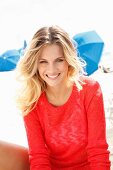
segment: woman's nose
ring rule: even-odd
[[[54,63],[50,63],[48,66],[48,71],[52,73],[53,73],[56,68],[56,67]]]

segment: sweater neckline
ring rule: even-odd
[[[47,98],[46,93],[45,91],[43,94],[43,96],[45,105],[52,109],[56,109],[57,110],[63,108],[64,108],[71,103],[73,97],[73,93],[76,87],[75,88],[75,84],[73,84],[72,90],[70,95],[66,102],[62,105],[58,106],[56,106],[50,103]]]

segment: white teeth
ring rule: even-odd
[[[59,75],[52,76],[49,76],[49,75],[47,76],[51,78],[55,78]]]

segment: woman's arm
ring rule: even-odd
[[[29,162],[28,153],[28,149],[22,146],[15,144],[3,141],[0,141],[0,170],[28,170],[30,169]]]
[[[86,93],[85,96],[85,104],[87,116],[88,126],[88,145],[87,147],[88,159],[90,163],[91,170],[110,170],[109,151],[106,149],[108,149],[108,145],[106,141],[106,131],[105,116],[103,100],[103,97],[101,89],[99,83],[92,80],[91,81],[87,87]]]
[[[46,147],[45,148],[44,134],[39,121],[37,111],[38,113],[38,109],[36,107],[35,109],[31,111],[28,115],[24,117],[25,126],[28,140],[29,152],[30,167],[31,169],[29,170],[51,170],[50,165],[48,153]]]

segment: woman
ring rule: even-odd
[[[51,27],[44,27],[40,29],[35,33],[25,54],[18,64],[17,69],[19,79],[22,81],[22,88],[18,99],[18,103],[24,117],[25,126],[28,140],[29,150],[30,169],[33,170],[109,170],[110,168],[108,145],[106,141],[105,126],[105,119],[102,93],[98,83],[84,75],[82,63],[78,58],[77,50],[74,46],[68,34],[58,26],[53,26]]]

